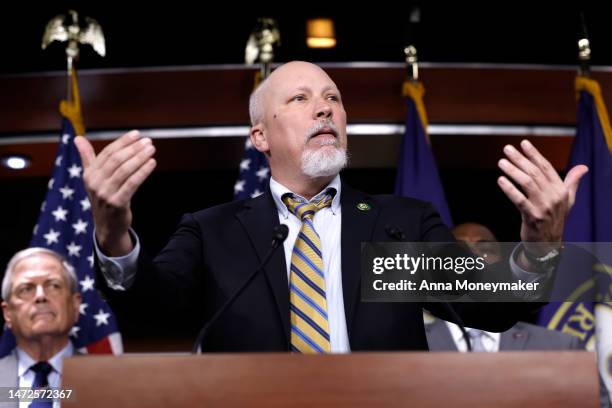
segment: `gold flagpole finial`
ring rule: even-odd
[[[416,81],[419,79],[418,66],[418,60],[416,47],[410,45],[404,48],[404,52],[406,57],[406,64],[408,79],[411,81]]]
[[[105,38],[101,27],[97,21],[89,17],[84,18],[85,23],[82,27],[79,22],[79,17],[77,12],[73,10],[69,10],[70,19],[65,15],[59,15],[51,19],[46,26],[42,41],[42,49],[45,50],[53,41],[63,42],[67,42],[66,49],[68,75],[71,75],[74,62],[78,60],[80,51],[79,44],[90,45],[100,56],[105,57]]]
[[[417,111],[424,129],[427,141],[429,142],[429,136],[427,132],[428,125],[428,121],[423,101],[423,98],[425,91],[423,84],[419,81],[418,60],[416,47],[409,45],[404,50],[406,57],[406,63],[407,75],[402,87],[402,95],[407,98],[411,98],[414,102]]]
[[[263,80],[270,74],[270,67],[274,57],[274,49],[280,45],[280,32],[277,24],[275,20],[271,18],[259,18],[247,42],[245,53],[245,64],[252,65],[257,62],[261,63],[260,71],[260,79]]]
[[[102,29],[96,20],[85,16],[85,25],[79,24],[79,17],[77,12],[73,10],[68,10],[69,17],[63,15],[59,15],[53,18],[48,22],[43,35],[42,44],[42,49],[45,50],[49,45],[55,41],[62,42],[67,42],[66,48],[67,68],[68,79],[67,84],[67,99],[60,102],[60,111],[64,117],[68,118],[74,127],[75,131],[78,135],[84,135],[85,131],[80,104],[80,99],[74,63],[78,60],[80,53],[79,47],[81,44],[90,45],[100,56],[104,57],[106,52],[105,45],[105,40]]]

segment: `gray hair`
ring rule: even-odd
[[[78,290],[76,273],[75,269],[64,256],[50,249],[39,247],[31,247],[17,252],[10,260],[7,266],[2,283],[1,291],[2,297],[5,301],[9,300],[11,293],[13,275],[16,265],[22,260],[41,254],[49,255],[57,260],[62,265],[62,269],[67,280],[72,294],[76,293]]]
[[[249,111],[251,126],[254,126],[259,123],[263,120],[264,112],[264,94],[268,86],[268,80],[266,79],[259,84],[251,94],[249,100]]]

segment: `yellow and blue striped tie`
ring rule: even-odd
[[[318,210],[330,206],[333,198],[333,189],[331,194],[325,195],[320,201],[308,203],[294,200],[290,194],[283,197],[283,201],[291,212],[303,222],[294,246],[291,259],[290,276],[290,311],[291,333],[291,347],[292,351],[304,353],[330,353],[330,342],[323,260],[322,258],[320,238],[314,228],[313,221],[314,215]]]

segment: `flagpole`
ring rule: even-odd
[[[578,57],[580,65],[579,68],[579,75],[588,78],[590,75],[590,61],[591,55],[590,42],[588,38],[587,28],[584,13],[581,12],[580,15],[582,36],[578,41]]]
[[[277,22],[273,19],[264,17],[258,18],[254,28],[249,37],[245,50],[245,65],[254,65],[257,61],[259,64],[259,70],[255,85],[267,78],[271,71],[271,65],[273,61],[275,48],[280,45],[280,33]]]
[[[595,343],[594,347],[597,355],[598,367],[602,384],[602,402],[607,396],[608,400],[612,394],[612,343],[609,339],[612,332],[612,302],[606,302],[605,296],[602,301],[591,304],[594,321],[594,333]],[[576,80],[577,94],[579,89],[585,89],[592,97],[603,134],[604,144],[608,149],[599,149],[603,155],[605,150],[612,151],[610,144],[611,133],[610,128],[610,123],[607,112],[598,83],[590,78],[590,61],[591,55],[590,42],[588,36],[585,15],[581,11],[580,18],[582,37],[578,41],[579,76]],[[594,181],[604,177],[601,168],[598,168],[604,160],[598,157],[599,163],[592,163],[589,167],[594,166],[590,176]],[[594,182],[604,189],[609,189],[609,179],[603,178],[604,182]],[[606,239],[606,236],[595,236],[590,239]]]
[[[418,64],[417,49],[412,45],[405,47],[404,49],[407,71],[408,80],[412,82],[418,81],[419,77]]]
[[[404,97],[411,98],[414,102],[422,124],[427,142],[430,143],[430,140],[428,130],[428,122],[423,100],[424,88],[422,84],[419,80],[418,57],[416,46],[409,45],[404,48],[407,75],[402,88],[402,93]]]
[[[84,135],[85,130],[82,115],[76,69],[75,65],[78,60],[80,44],[90,44],[98,54],[105,56],[105,43],[101,28],[95,20],[85,16],[84,24],[79,23],[78,14],[72,10],[66,15],[59,15],[50,20],[44,32],[42,44],[43,50],[54,41],[66,42],[66,63],[68,79],[66,99],[62,100],[59,107],[62,119],[62,127],[55,160],[47,191],[30,244],[30,246],[49,248],[63,254],[75,268],[82,300],[77,323],[72,328],[70,334],[73,344],[80,352],[121,354],[123,347],[116,320],[109,306],[103,300],[93,286],[95,281],[93,230],[94,225],[91,207],[83,181],[83,166],[74,142],[76,135]]]
[[[245,50],[245,65],[259,64],[259,68],[254,74],[253,91],[269,76],[276,46],[280,45],[280,34],[276,20],[269,18],[259,18],[253,30],[248,39]],[[234,199],[253,198],[263,193],[268,187],[270,171],[267,159],[264,154],[256,150],[247,136],[245,143],[245,150],[239,168],[239,175],[234,185]]]
[[[70,25],[66,15],[59,15],[53,18],[48,22],[44,32],[41,47],[44,50],[52,43],[56,41],[61,42],[67,42],[65,50],[67,62],[67,76],[68,80],[66,101],[71,104],[75,102],[74,98],[75,90],[72,83],[73,74],[75,63],[78,59],[80,54],[80,45],[91,45],[95,52],[104,58],[106,48],[104,35],[101,27],[96,20],[85,16],[85,24],[81,25],[79,21],[79,14],[74,10],[68,10]]]

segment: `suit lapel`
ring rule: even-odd
[[[341,243],[341,251],[343,296],[347,326],[350,338],[351,327],[357,304],[359,300],[360,276],[360,254],[361,242],[372,241],[375,223],[380,210],[372,201],[371,197],[355,190],[343,183],[341,195],[342,220]],[[246,201],[242,211],[237,212],[236,216],[245,229],[260,261],[268,251],[274,227],[279,225],[278,214],[270,192],[268,189],[265,193],[255,199]],[[265,274],[274,295],[287,341],[289,343],[289,295],[285,256],[282,248],[278,248],[265,268]],[[367,210],[363,207],[358,204],[367,204]]]
[[[427,334],[428,345],[430,351],[458,351],[458,349],[451,332],[444,320],[436,319],[433,323],[427,324],[425,326]]]
[[[375,223],[380,210],[373,202],[370,197],[349,187],[343,183],[341,194],[342,219],[341,226],[341,260],[343,297],[347,327],[350,339],[353,318],[356,311],[359,295],[361,272],[360,258],[361,242],[372,241]]]
[[[254,199],[246,201],[243,211],[238,212],[236,216],[245,229],[261,263],[269,250],[274,229],[279,223],[278,213],[269,188],[265,193]],[[266,277],[274,295],[287,342],[289,341],[289,292],[285,256],[282,243],[275,251],[264,270]],[[252,265],[254,269],[258,265]]]
[[[14,388],[18,386],[18,366],[17,351],[15,347],[11,352],[11,353],[0,359],[0,386],[3,387],[14,387]]]
[[[500,340],[499,351],[524,350],[525,348],[528,337],[528,332],[519,325],[518,324],[508,330],[500,335]]]

